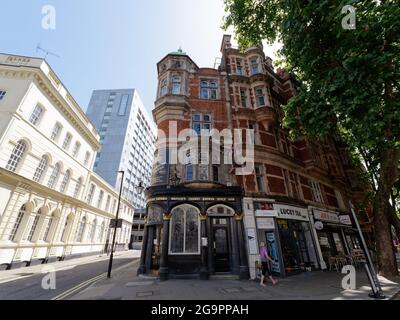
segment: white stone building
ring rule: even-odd
[[[95,128],[44,59],[0,54],[0,265],[2,269],[70,258],[84,255],[102,253],[106,249],[112,234],[109,229],[110,219],[115,217],[117,209],[118,193],[114,188],[93,172],[92,168],[96,153],[100,149],[99,136]],[[127,248],[129,242],[134,208],[122,198],[119,218],[123,219],[122,228],[118,229],[117,238],[118,248]]]

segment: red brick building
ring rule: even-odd
[[[170,276],[186,275],[198,275],[203,279],[222,272],[237,275],[242,278],[255,277],[255,268],[260,242],[266,242],[274,262],[273,271],[283,276],[308,270],[324,269],[331,258],[345,256],[360,247],[349,213],[348,200],[360,199],[363,194],[351,172],[352,168],[340,139],[334,136],[320,141],[305,139],[291,141],[281,124],[283,115],[282,107],[295,93],[295,80],[282,70],[274,71],[271,59],[265,56],[261,46],[250,48],[242,52],[232,47],[230,37],[225,35],[221,47],[222,59],[218,69],[200,68],[182,51],[170,53],[158,63],[158,88],[153,115],[158,127],[165,135],[159,133],[152,184],[147,190],[147,219],[139,273],[157,273],[163,281]],[[254,144],[254,169],[244,175],[238,175],[235,169],[239,166],[226,161],[222,140],[215,136],[214,130],[230,132],[249,129],[254,133],[250,138]],[[194,133],[202,133],[210,143],[206,149],[194,149],[204,141],[192,140],[191,133],[180,134],[186,129]],[[240,148],[235,142],[228,155]],[[215,161],[216,154],[224,161]],[[243,138],[244,144],[253,145]]]

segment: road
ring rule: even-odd
[[[21,278],[16,280],[0,283],[0,300],[50,300],[56,297],[61,298],[65,298],[64,293],[69,291],[73,288],[79,287],[77,291],[73,291],[74,294],[84,289],[91,284],[90,280],[101,275],[104,275],[107,271],[109,259],[103,257],[95,261],[83,264],[77,265],[72,264],[74,260],[70,260],[70,265],[65,266],[60,266],[56,263],[41,266],[56,266],[57,270],[55,274],[55,289],[42,289],[42,281],[46,274],[41,272],[41,269],[37,268],[33,271],[28,268],[20,268],[15,276]],[[113,271],[118,272],[118,268],[121,268],[126,265],[132,263],[137,262],[138,258],[134,258],[130,255],[114,256],[113,267]],[[132,265],[131,267],[136,267]]]

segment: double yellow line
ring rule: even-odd
[[[107,273],[106,272],[104,273],[99,275],[95,277],[81,283],[74,287],[73,287],[66,291],[60,294],[55,297],[51,298],[51,300],[62,300],[76,293],[86,287],[96,282],[106,278],[107,277]],[[138,262],[138,260],[134,260],[136,261],[130,262],[114,270],[114,273],[119,271],[129,266]]]

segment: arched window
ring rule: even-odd
[[[35,235],[38,224],[39,221],[42,215],[42,211],[40,209],[35,216],[34,220],[30,229],[30,231],[27,238],[28,241],[32,242],[34,235]]]
[[[61,168],[59,163],[57,163],[54,167],[48,182],[48,187],[53,189],[58,179],[59,174],[60,172],[60,168]]]
[[[97,204],[97,208],[101,208],[102,203],[104,195],[104,191],[102,190],[100,190]]]
[[[172,216],[171,220],[169,253],[172,254],[200,254],[200,241],[199,224],[200,222],[199,213],[197,209],[191,206],[185,205],[177,207],[172,210]]]
[[[174,76],[172,79],[172,94],[177,95],[181,94],[181,77],[178,76]]]
[[[105,227],[105,223],[103,220],[101,227],[99,237],[99,242],[102,242],[104,237]]]
[[[43,240],[47,242],[49,242],[49,233],[51,229],[54,219],[54,214],[52,214],[48,221],[45,231],[43,235]]]
[[[71,213],[67,218],[65,222],[63,230],[61,236],[61,241],[63,242],[67,242],[68,232],[72,224],[72,218]]]
[[[86,225],[86,217],[83,217],[80,222],[77,232],[76,241],[78,242],[82,242],[85,229]]]
[[[106,202],[105,211],[108,212],[110,208],[111,198],[110,194],[109,196],[108,194]]]
[[[29,119],[29,123],[30,122],[34,125],[36,125],[40,119],[41,116],[43,112],[43,108],[38,105],[34,108],[34,109]]]
[[[91,229],[90,240],[93,243],[94,242],[97,231],[97,220],[95,219]]]
[[[90,205],[92,201],[94,194],[95,190],[95,186],[96,185],[92,184],[90,186],[89,192],[87,196],[87,203]]]
[[[82,178],[79,178],[77,182],[76,183],[73,196],[74,198],[78,198],[79,196],[80,191],[82,186]]]
[[[71,174],[70,170],[67,170],[64,174],[64,175],[60,188],[60,192],[65,192],[65,190],[66,190],[70,180]]]
[[[6,169],[11,170],[9,171],[15,172],[26,150],[27,146],[25,141],[23,140],[19,140],[13,150],[6,166]]]
[[[84,164],[86,167],[89,163],[90,156],[90,152],[87,151],[85,154],[84,163]]]
[[[42,157],[36,170],[34,174],[33,179],[35,182],[39,182],[41,179],[43,175],[43,174],[47,168],[49,161],[47,156],[42,156]]]
[[[24,204],[19,210],[17,218],[14,223],[9,237],[9,240],[14,241],[16,240],[16,236],[20,226],[23,218],[26,212],[26,207]]]

